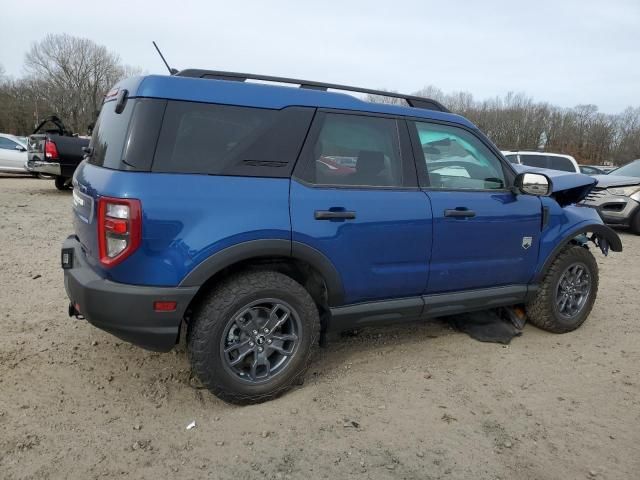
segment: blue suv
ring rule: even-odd
[[[591,240],[604,251],[622,251],[621,239],[602,222],[595,209],[578,205],[597,181],[585,175],[512,166],[473,124],[430,99],[309,81],[226,72],[187,70],[171,76],[145,76],[122,81],[106,97],[86,156],[73,177],[74,234],[67,238],[62,249],[65,288],[70,300],[69,312],[123,339],[152,350],[169,351],[177,342],[184,324],[192,369],[208,389],[226,401],[243,404],[270,400],[301,381],[322,332],[350,329],[361,325],[414,320],[511,305],[524,305],[530,322],[551,332],[569,332],[586,321],[596,297],[599,271],[586,243]],[[394,96],[406,101],[407,106],[371,103],[333,89]]]

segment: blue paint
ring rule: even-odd
[[[595,210],[570,205],[563,208],[553,199],[514,194],[507,191],[443,191],[412,189],[314,188],[291,179],[132,172],[97,167],[83,162],[73,177],[78,190],[94,200],[92,205],[75,213],[75,231],[88,253],[87,260],[101,276],[121,283],[158,286],[177,286],[195,267],[226,247],[257,239],[279,239],[300,242],[320,251],[333,265],[342,279],[345,304],[506,285],[530,283],[558,242],[585,225],[602,223]],[[122,81],[118,87],[128,89],[131,97],[149,97],[278,109],[295,105],[370,112],[452,122],[476,129],[467,119],[447,113],[389,105],[367,103],[349,95],[294,88],[216,80],[160,76],[147,76]],[[97,250],[96,200],[102,196],[140,199],[143,213],[141,246],[128,259],[107,270],[99,264]],[[594,181],[588,176],[545,171],[552,179],[555,191],[573,188],[590,188]],[[323,221],[314,219],[315,210],[343,209],[356,212],[356,219]],[[472,219],[444,217],[445,209],[467,208],[477,213]],[[549,209],[549,223],[543,231],[541,227],[543,205]]]

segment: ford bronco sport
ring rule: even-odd
[[[65,288],[70,300],[69,313],[148,350],[169,351],[177,342],[183,324],[193,371],[208,389],[227,402],[250,403],[272,399],[301,380],[322,332],[351,329],[366,324],[414,320],[511,305],[524,305],[530,322],[550,332],[569,332],[582,324],[591,311],[598,288],[598,267],[587,246],[589,238],[605,252],[623,250],[619,237],[603,224],[595,209],[577,205],[597,181],[585,175],[512,166],[476,126],[430,99],[308,81],[225,72],[186,70],[171,76],[145,76],[121,81],[105,99],[86,157],[73,177],[74,235],[67,237],[62,249]],[[330,88],[404,98],[408,106],[371,103]]]

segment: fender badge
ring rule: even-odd
[[[523,237],[522,240],[522,248],[526,250],[530,248],[532,245],[532,237]]]

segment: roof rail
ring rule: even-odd
[[[439,102],[435,100],[427,98],[393,92],[320,82],[288,78],[255,74],[220,71],[197,69],[186,69],[177,73],[176,76],[210,79],[237,81],[243,82],[247,80],[258,80],[299,85],[300,88],[319,90],[325,91],[329,89],[342,90],[394,98],[399,98],[405,100],[410,107],[439,111],[444,112],[450,111]]]

